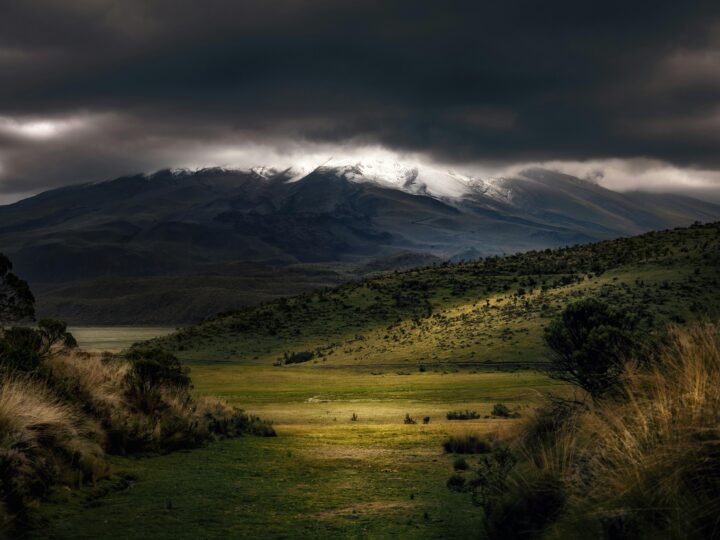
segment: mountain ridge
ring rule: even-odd
[[[38,292],[40,314],[81,321],[84,306],[96,322],[191,322],[225,310],[286,294],[355,279],[377,267],[391,272],[394,262],[404,268],[412,257],[393,257],[401,253],[418,253],[418,260],[443,260],[503,254],[589,242],[720,219],[720,206],[677,195],[614,192],[587,180],[540,169],[530,169],[512,177],[495,179],[475,178],[420,166],[325,163],[299,178],[292,168],[256,168],[248,170],[213,168],[196,171],[165,170],[55,189],[0,208],[0,247],[14,261],[16,269]],[[155,283],[143,297],[97,297],[111,282],[131,279]],[[238,262],[264,268],[265,279],[254,270],[252,284],[226,269]],[[298,284],[297,291],[278,281],[289,277]],[[208,275],[232,278],[213,286]],[[188,289],[174,301],[171,287]],[[318,264],[327,271],[318,282],[315,268]],[[185,313],[178,321],[172,313]]]

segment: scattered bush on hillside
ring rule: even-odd
[[[492,451],[493,443],[487,439],[482,439],[474,435],[456,435],[450,437],[443,442],[443,447],[446,453],[473,454],[480,454]]]
[[[505,404],[499,403],[494,405],[491,414],[493,417],[506,418],[516,418],[520,416],[518,412],[512,412]]]
[[[406,413],[404,420],[404,424],[414,424],[418,423],[408,414],[410,413]]]
[[[450,411],[446,414],[447,420],[460,420],[479,419],[481,416],[477,411],[473,410],[466,410],[464,411]]]
[[[316,355],[311,351],[302,351],[300,352],[295,352],[291,353],[285,352],[283,356],[283,363],[287,365],[288,364],[302,363],[307,362],[313,359]]]
[[[464,491],[466,486],[466,479],[462,475],[458,474],[454,474],[448,478],[446,484],[447,488],[453,491]]]
[[[466,470],[470,467],[469,466],[466,460],[462,457],[457,457],[453,463],[453,467],[456,471],[460,470],[462,471]]]

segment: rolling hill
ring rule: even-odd
[[[250,307],[220,316],[153,342],[194,363],[276,364],[288,367],[299,362],[326,367],[365,366],[418,369],[418,365],[451,368],[455,366],[531,366],[543,361],[542,328],[571,301],[590,296],[633,311],[649,333],[669,323],[717,316],[720,303],[720,222],[570,247],[527,252],[504,257],[491,257],[454,264],[449,263],[382,275],[334,288]]]
[[[181,323],[201,320],[218,312],[357,279],[375,272],[409,268],[409,261],[462,260],[607,239],[720,218],[720,207],[682,196],[614,192],[587,181],[545,170],[528,170],[512,178],[486,179],[466,177],[455,173],[392,163],[330,163],[311,170],[257,168],[247,171],[212,169],[197,171],[167,171],[57,189],[0,208],[0,246],[38,294],[38,313],[79,323]]]

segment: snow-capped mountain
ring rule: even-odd
[[[132,284],[131,279],[153,279],[153,286],[143,285],[144,296],[162,290],[160,284],[186,276],[232,276],[243,295],[258,299],[258,288],[268,287],[266,294],[286,294],[338,279],[336,269],[384,268],[395,263],[368,264],[375,260],[403,261],[414,258],[396,255],[411,252],[420,260],[476,257],[565,245],[720,219],[719,206],[676,195],[617,193],[587,181],[547,170],[529,170],[508,178],[480,178],[423,165],[380,160],[331,160],[291,167],[264,166],[242,171],[218,168],[195,171],[172,170],[56,189],[0,208],[0,247],[15,263],[15,269],[39,291],[57,291],[41,297],[56,299],[46,314],[72,320],[75,313],[89,313],[96,321],[119,322],[117,313],[133,314],[134,302],[148,303],[134,291],[127,291],[127,309],[120,309],[117,299],[97,300],[98,291],[120,291]],[[206,295],[206,277],[184,282],[185,304],[166,307],[169,313],[182,313],[182,320],[191,320],[237,305],[238,296]],[[294,277],[277,282],[279,268],[294,272]],[[322,267],[334,269],[322,279],[314,278]],[[160,307],[171,296],[166,295],[156,299]],[[264,276],[249,279],[247,272]]]
[[[412,194],[423,195],[444,199],[458,199],[477,191],[492,190],[492,183],[481,179],[460,174],[450,170],[445,170],[425,165],[412,164],[386,159],[378,159],[358,160],[351,158],[337,159],[331,158],[316,167],[293,168],[291,181],[298,181],[312,172],[333,173],[347,181],[359,183],[370,182],[383,187],[398,189]]]

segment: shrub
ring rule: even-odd
[[[430,418],[429,416],[425,416],[424,418],[423,416],[423,424],[429,424],[430,422]]]
[[[454,474],[447,479],[446,485],[450,490],[457,491],[464,491],[466,483],[466,479],[462,476],[458,474]]]
[[[357,422],[358,418],[357,414],[353,412],[352,416],[351,417],[351,421],[355,422],[356,420]]]
[[[453,464],[453,468],[456,470],[463,470],[463,471],[468,469],[468,465],[466,461],[463,457],[459,457],[457,458],[456,458]]]
[[[602,302],[592,299],[587,299],[569,305],[560,316],[546,327],[544,335],[545,341],[551,352],[551,365],[548,372],[551,377],[577,385],[595,399],[617,385],[625,362],[640,351],[640,340],[636,332],[637,322],[628,312],[613,308]]]
[[[33,320],[35,313],[34,305],[35,301],[34,297],[27,283],[12,272],[12,263],[7,257],[0,253],[0,326],[10,325],[25,320]]]
[[[303,351],[299,352],[289,353],[285,352],[283,359],[284,364],[288,364],[303,363],[312,360],[316,355],[311,351]]]
[[[448,412],[446,416],[448,420],[461,420],[478,419],[481,417],[480,414],[473,410],[467,410],[463,411],[452,411]]]
[[[503,404],[499,403],[494,405],[491,413],[493,417],[509,418],[512,414],[508,407]]]
[[[446,453],[473,454],[480,454],[490,452],[492,449],[492,445],[489,441],[481,439],[473,435],[459,435],[455,436],[452,436],[442,443]]]
[[[410,413],[406,413],[404,420],[404,424],[414,424],[418,423],[408,414]]]
[[[553,475],[547,473],[531,479],[519,487],[511,486],[509,490],[487,507],[484,525],[488,537],[500,540],[533,539],[542,537],[544,530],[559,517],[565,506],[567,498],[562,483]]]
[[[58,345],[62,348],[72,348],[77,346],[75,339],[67,330],[66,322],[49,319],[43,319],[38,324],[38,328],[22,327],[13,327],[8,329],[0,330],[0,365],[6,369],[24,372],[32,372],[37,371],[41,364],[42,360],[47,358]]]
[[[173,354],[158,348],[151,349],[135,349],[126,354],[131,366],[125,377],[126,389],[126,395],[130,403],[140,412],[150,415],[161,412],[165,407],[162,394],[164,389],[168,389],[178,393],[186,393],[190,386],[189,372]]]
[[[579,416],[576,451],[589,473],[582,488],[588,490],[584,500],[567,519],[588,527],[587,505],[595,505],[598,516],[605,518],[603,527],[618,528],[637,527],[650,536],[668,533],[672,536],[683,536],[689,531],[699,538],[710,538],[717,533],[717,510],[720,506],[720,430],[717,422],[720,412],[720,324],[702,324],[689,329],[671,330],[669,343],[661,350],[652,369],[630,369],[621,381],[624,402],[606,400]],[[620,510],[627,515],[622,523],[612,519]],[[666,509],[660,514],[656,508]]]

